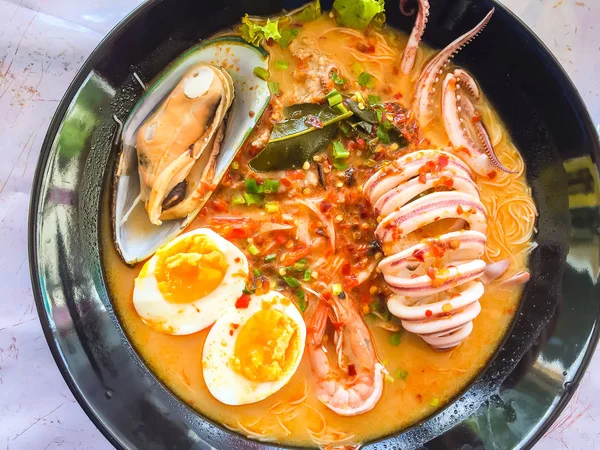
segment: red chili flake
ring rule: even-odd
[[[239,324],[236,323],[232,323],[231,325],[233,329],[235,329],[239,328]]]
[[[392,73],[395,75],[398,75],[399,73],[400,72],[398,67],[394,66],[392,69]]]
[[[424,184],[426,184],[427,180],[427,176],[426,173],[421,173],[420,175],[419,173],[418,179],[419,183]]]
[[[241,260],[241,258],[237,257],[233,260],[237,263],[239,263]]]
[[[310,115],[305,119],[305,123],[307,126],[311,126],[315,128],[320,129],[324,126],[323,125],[322,121],[317,117],[312,115]]]
[[[240,239],[248,237],[246,231],[240,228],[233,228],[228,235],[229,238],[236,239]]]
[[[427,270],[427,275],[431,280],[435,280],[436,278],[436,271],[433,267],[429,267]]]
[[[322,297],[326,300],[330,300],[332,298],[332,294],[329,292],[324,292],[323,294],[322,292]]]
[[[346,275],[350,275],[351,271],[351,265],[348,263],[344,263],[342,266],[341,271],[342,269],[342,274],[348,276]]]
[[[440,216],[438,216],[434,218],[434,221],[438,221],[440,218]]]
[[[246,294],[242,294],[236,301],[235,306],[236,308],[241,309],[246,309],[248,306],[250,302],[251,298],[250,296]]]
[[[274,235],[274,237],[277,243],[280,244],[284,244],[288,239],[286,234],[282,232],[275,232]]]
[[[360,149],[363,149],[365,146],[365,141],[364,139],[359,137],[359,138],[356,139],[356,143]]]
[[[425,252],[421,249],[418,249],[413,252],[412,256],[416,259],[421,262],[424,262],[425,258],[424,257]]]
[[[472,123],[476,123],[481,122],[482,118],[480,114],[477,112],[476,111],[472,118]]]
[[[323,202],[320,203],[319,206],[320,211],[324,213],[328,211],[333,207],[332,203],[323,201]]]
[[[446,167],[447,166],[449,161],[449,157],[446,155],[440,155],[438,158],[438,165],[442,168]]]
[[[288,187],[292,186],[292,185],[291,181],[286,178],[281,178],[280,181],[280,183],[286,187]]]
[[[456,209],[457,214],[459,214],[460,215],[464,213],[464,211],[462,207],[460,206],[462,205],[458,205]]]
[[[230,336],[233,336],[234,330],[230,329],[229,332]]]
[[[431,317],[433,314],[434,313],[430,310],[426,310],[425,314],[427,318],[428,317]]]
[[[489,179],[492,180],[496,178],[497,174],[498,173],[494,170],[491,171],[487,173],[489,174],[487,174]]]
[[[422,402],[422,396],[421,394],[417,394],[416,397],[419,402]]]
[[[393,97],[394,99],[399,100],[404,96],[400,93],[396,93]]]
[[[349,364],[348,367],[348,375],[351,377],[353,377],[357,375],[357,372],[355,367],[353,364]]]

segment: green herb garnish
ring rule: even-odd
[[[286,61],[280,60],[276,60],[275,63],[275,68],[279,70],[283,70],[284,71],[288,69],[289,65],[290,64]]]
[[[298,301],[298,307],[301,312],[305,311],[307,307],[305,292],[301,290],[297,290],[295,293],[296,297]]]
[[[384,7],[384,0],[335,0],[333,3],[333,10],[335,13],[337,22],[341,25],[357,29],[365,29],[372,21],[378,25],[382,25],[385,20]]]
[[[393,333],[390,337],[390,342],[393,346],[397,346],[400,344],[401,340],[401,334],[399,333]]]
[[[342,77],[339,76],[337,72],[333,71],[330,74],[331,79],[333,80],[335,84],[339,85],[343,85],[346,83],[346,79]]]
[[[296,278],[288,276],[284,276],[282,277],[289,287],[293,288],[294,289],[300,287],[301,285],[300,283]]]
[[[269,79],[269,72],[265,69],[262,67],[256,66],[253,71],[254,75],[255,75],[265,81]]]
[[[262,21],[257,21],[253,20],[246,14],[242,20],[241,33],[241,37],[248,42],[255,46],[260,46],[262,41],[270,39],[277,40],[281,38],[281,35],[278,28],[279,20],[271,21],[267,19],[266,23],[261,24]]]

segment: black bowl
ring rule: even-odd
[[[505,121],[527,164],[527,174],[540,212],[536,248],[530,260],[532,279],[524,291],[521,307],[504,342],[479,377],[449,406],[412,428],[373,444],[367,448],[493,448],[530,447],[546,430],[568,402],[586,368],[597,341],[600,293],[593,258],[600,253],[598,203],[590,193],[598,190],[597,166],[600,150],[594,128],[579,95],[555,59],[531,31],[501,5],[485,0],[433,0],[425,41],[440,48],[471,27],[493,7],[497,10],[485,31],[456,57],[474,74]],[[264,444],[248,441],[197,415],[159,382],[135,353],[115,316],[107,292],[100,261],[99,216],[107,200],[101,188],[113,169],[117,150],[112,143],[118,128],[112,117],[125,118],[142,91],[131,75],[136,71],[144,80],[151,80],[176,56],[203,38],[238,22],[244,13],[264,15],[299,6],[299,0],[230,0],[212,3],[195,0],[150,0],[125,19],[93,52],[69,88],[52,121],[42,149],[33,186],[29,222],[29,248],[32,283],[42,327],[57,364],[74,395],[94,423],[116,448],[171,449],[217,448],[222,449],[262,448]],[[401,16],[394,2],[388,2],[388,23],[409,31],[414,19]]]

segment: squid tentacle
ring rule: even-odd
[[[442,73],[444,68],[455,54],[475,38],[485,27],[496,9],[492,9],[482,20],[482,21],[471,30],[456,39],[435,56],[424,68],[416,84],[413,102],[413,112],[420,126],[424,127],[431,121],[433,114],[430,107],[432,103],[432,98],[435,91],[433,84],[439,81],[439,77]]]
[[[418,0],[419,5],[418,12],[415,22],[408,41],[403,53],[401,64],[401,72],[406,75],[410,73],[414,66],[416,58],[418,47],[424,33],[429,15],[430,7],[428,0]],[[405,2],[407,0],[401,0],[400,5],[400,9],[403,14],[410,15],[414,14],[414,9],[407,14]]]

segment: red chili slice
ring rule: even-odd
[[[242,294],[237,300],[235,304],[235,307],[239,309],[246,309],[249,305],[251,299],[250,295],[244,294]]]

